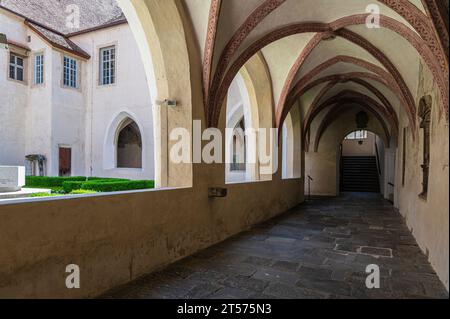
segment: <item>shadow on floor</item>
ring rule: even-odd
[[[241,234],[174,264],[160,272],[152,274],[105,294],[102,298],[161,299],[260,299],[359,298],[448,298],[447,292],[414,239],[401,216],[389,203],[376,194],[362,193],[347,193],[338,198],[314,198],[281,216],[257,226],[250,231]],[[381,288],[369,290],[366,286],[366,267],[372,264],[378,265],[381,272]]]

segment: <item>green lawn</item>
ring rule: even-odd
[[[28,176],[26,179],[26,188],[45,189],[50,189],[52,194],[40,193],[35,194],[30,197],[49,197],[69,195],[92,194],[104,192],[114,192],[135,190],[152,189],[154,188],[154,181],[148,180],[134,181],[126,179],[90,177],[46,177]]]

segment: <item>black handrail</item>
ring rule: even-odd
[[[383,175],[382,174],[380,160],[379,151],[377,143],[375,143],[376,157],[377,165],[379,176]]]
[[[343,159],[344,155],[343,150],[343,145],[341,142],[340,146],[340,150],[339,167],[339,175],[340,173],[339,180],[339,193],[342,192],[344,183],[343,184],[344,172]]]

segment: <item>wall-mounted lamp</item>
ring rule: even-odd
[[[156,105],[161,106],[173,107],[177,107],[177,100],[172,100],[166,99],[162,101],[161,100],[157,100],[155,101]]]
[[[0,33],[0,49],[8,49],[8,43],[6,35],[2,33]]]

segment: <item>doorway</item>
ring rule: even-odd
[[[341,145],[340,176],[340,186],[341,192],[354,192],[381,193],[384,164],[384,153],[382,158],[380,155],[380,147],[384,151],[384,146],[382,140],[372,133],[367,131],[354,131],[345,138]]]
[[[59,176],[62,177],[66,177],[71,176],[72,172],[72,149],[69,147],[59,147]]]

